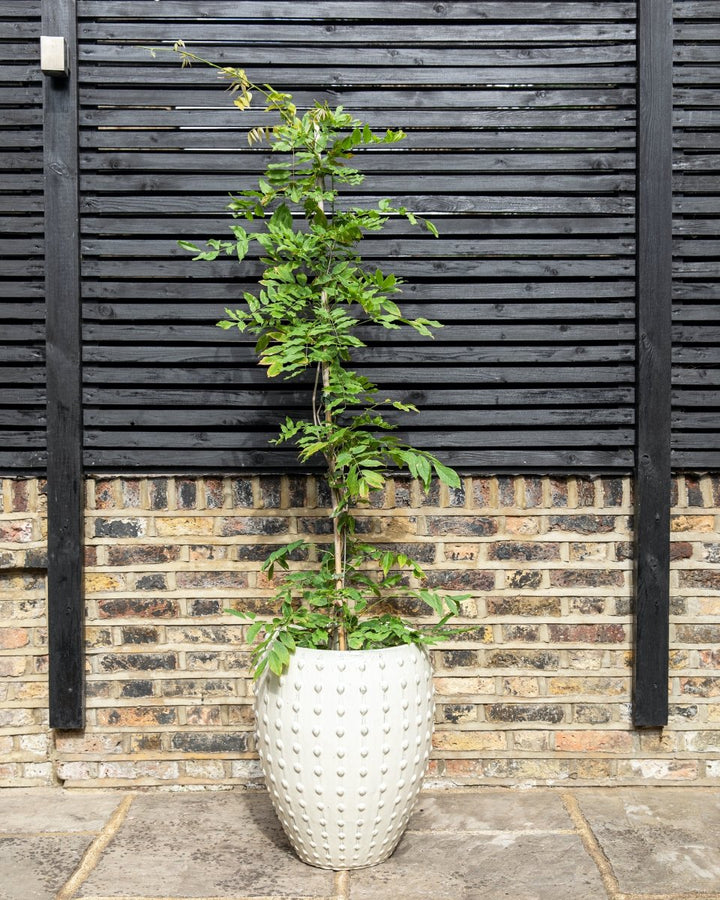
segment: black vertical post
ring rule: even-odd
[[[669,595],[669,560],[671,469],[670,441],[671,435],[672,196],[672,33],[673,21],[672,0],[638,0],[637,41],[638,73],[637,220],[637,403],[635,497],[637,561],[636,582],[636,619],[633,723],[638,726],[661,726],[667,724],[668,709]]]
[[[50,727],[60,729],[78,729],[84,727],[84,608],[83,585],[83,485],[82,454],[80,272],[78,183],[78,112],[76,14],[75,0],[43,0],[42,33],[46,36],[66,39],[68,75],[44,73],[45,272],[46,302],[48,490],[48,618]]]

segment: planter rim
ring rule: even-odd
[[[291,659],[297,654],[320,658],[329,658],[338,659],[349,658],[356,659],[362,657],[387,655],[392,653],[399,654],[415,648],[423,655],[427,655],[428,651],[424,646],[412,643],[389,647],[357,650],[332,650],[317,648],[310,648],[297,646],[291,655]]]

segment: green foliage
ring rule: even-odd
[[[227,309],[219,327],[253,335],[258,360],[269,378],[295,379],[310,373],[314,378],[311,419],[286,418],[274,443],[294,443],[301,462],[323,462],[332,499],[333,549],[320,549],[317,569],[289,571],[288,556],[303,543],[295,542],[272,553],[264,566],[271,579],[277,566],[285,571],[275,597],[281,614],[268,622],[252,622],[247,640],[263,637],[255,648],[256,675],[266,667],[280,674],[296,646],[361,649],[432,641],[448,636],[447,619],[459,611],[457,598],[408,589],[402,570],[421,580],[424,573],[410,557],[356,542],[353,509],[384,487],[389,470],[406,470],[428,490],[433,477],[456,488],[460,477],[431,454],[399,441],[389,411],[418,412],[413,405],[379,398],[377,386],[352,368],[352,352],[366,346],[362,336],[372,326],[390,331],[404,327],[431,338],[440,321],[405,317],[394,298],[403,284],[396,275],[364,266],[359,247],[365,233],[381,231],[391,217],[403,217],[437,237],[436,227],[421,217],[384,199],[370,209],[340,203],[342,187],[360,185],[365,176],[349,162],[358,150],[394,144],[405,137],[398,129],[378,134],[343,109],[317,101],[301,115],[289,94],[250,81],[243,69],[218,66],[188,51],[181,41],[174,48],[186,66],[197,60],[218,70],[239,109],[248,109],[258,95],[275,123],[249,131],[249,144],[267,142],[275,155],[255,188],[233,196],[228,207],[235,221],[226,240],[209,239],[203,248],[184,240],[179,245],[201,261],[227,256],[242,262],[256,245],[264,268],[257,291],[244,293],[242,306]],[[391,614],[367,615],[388,594],[412,596],[440,621],[424,630]]]

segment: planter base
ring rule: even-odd
[[[299,858],[312,866],[338,870],[373,866],[388,858],[399,842],[421,788],[431,748],[434,711],[431,667],[427,652],[416,644],[371,651],[321,651],[298,648],[291,658],[289,670],[280,678],[266,671],[257,683],[255,703],[260,757],[273,806]]]

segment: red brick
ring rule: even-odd
[[[512,650],[497,650],[489,654],[486,663],[489,667],[498,668],[524,669],[557,670],[560,664],[560,653],[544,650]]]
[[[99,657],[99,665],[101,670],[105,672],[171,670],[176,670],[178,661],[176,653],[142,653],[118,654],[107,654]]]
[[[252,479],[248,478],[234,478],[231,483],[232,503],[233,507],[238,507],[253,508],[254,504]]]
[[[182,550],[181,546],[155,545],[126,545],[118,544],[107,547],[107,561],[109,565],[125,566],[162,564],[180,559]]]
[[[160,478],[157,478],[148,480],[148,490],[149,494],[150,508],[154,510],[164,510],[168,509],[168,496],[167,487],[168,483],[166,479]]]
[[[720,571],[702,570],[684,570],[680,572],[680,586],[708,590],[720,590]]]
[[[117,599],[98,600],[98,613],[101,618],[128,617],[159,618],[176,617],[180,612],[176,601],[164,598],[119,598]]]
[[[33,524],[31,520],[15,520],[0,522],[0,541],[11,543],[30,543],[33,539]]]
[[[676,625],[676,638],[678,642],[683,643],[711,645],[712,644],[720,644],[720,624],[714,624],[704,623],[702,624],[680,624]]]
[[[6,650],[17,649],[29,645],[29,635],[26,629],[20,628],[8,628],[0,628],[0,650]]]
[[[716,649],[717,650],[705,650],[699,652],[700,666],[702,668],[707,668],[720,669],[720,650]]]
[[[160,725],[175,724],[176,720],[176,711],[169,707],[129,707],[131,708],[103,709],[97,711],[98,724],[106,726],[127,727],[131,726]]]
[[[193,509],[197,509],[197,482],[193,479],[176,479],[176,498],[177,508],[182,510]]]
[[[559,545],[554,543],[499,541],[490,545],[488,549],[488,559],[495,560],[521,560],[525,561],[548,560],[555,560],[560,558]]]
[[[201,572],[180,572],[176,574],[177,587],[181,589],[207,589],[244,588],[248,586],[248,578],[246,573],[231,571],[203,571]]]
[[[595,492],[595,482],[593,479],[581,478],[576,478],[577,500],[578,506],[583,507],[591,507],[596,505]]]
[[[116,480],[112,479],[94,482],[94,504],[96,509],[113,509],[119,507],[115,493]]]
[[[548,629],[551,642],[576,643],[624,643],[627,638],[625,626],[617,624],[606,625],[594,624],[574,624],[570,625],[550,624]]]
[[[286,534],[289,530],[289,519],[281,516],[274,517],[248,516],[246,517],[228,517],[220,520],[220,532],[223,536],[246,535],[265,535]]]
[[[469,590],[486,591],[494,589],[495,585],[495,578],[494,573],[480,570],[435,570],[426,572],[426,583],[428,587],[465,591]]]
[[[586,730],[580,731],[556,732],[555,743],[556,750],[563,752],[592,752],[615,753],[626,753],[632,751],[632,735],[627,732]]]
[[[496,534],[498,530],[498,524],[496,519],[479,516],[426,516],[427,534],[435,536],[449,535],[476,536],[490,536]]]
[[[600,480],[601,488],[601,502],[604,507],[614,507],[621,506],[623,501],[623,482],[621,478],[604,478]]]
[[[549,517],[549,530],[573,533],[588,534],[608,533],[614,531],[616,527],[616,517],[611,515],[601,515],[586,514],[582,515],[555,515]]]
[[[530,590],[540,588],[542,583],[543,575],[542,571],[536,570],[517,570],[505,573],[505,587],[513,589],[528,589]]]
[[[524,477],[524,506],[527,508],[535,508],[543,506],[543,482],[541,478]]]
[[[511,625],[501,625],[502,643],[522,642],[531,643],[537,643],[540,639],[540,625],[523,625],[513,624]]]
[[[616,570],[602,570],[594,569],[572,570],[564,569],[550,572],[550,585],[563,588],[602,587],[611,586],[620,587],[624,586],[624,572]]]
[[[205,508],[210,509],[218,509],[223,507],[224,503],[224,485],[222,479],[218,479],[204,478],[205,502]]]
[[[553,508],[562,507],[567,507],[568,503],[568,482],[567,478],[550,478],[550,503]]]
[[[474,477],[472,480],[472,501],[474,506],[478,508],[489,507],[491,504],[491,488],[492,482],[490,478],[484,477]]]
[[[559,597],[549,596],[521,596],[494,596],[486,598],[486,606],[488,615],[499,616],[551,616],[556,617],[561,615],[561,601]]]
[[[702,492],[700,478],[687,474],[684,477],[687,495],[687,505],[690,507],[704,507],[705,505]]]
[[[30,506],[30,482],[23,479],[16,479],[11,482],[12,489],[11,498],[11,509],[15,512],[25,512],[29,510]]]
[[[720,677],[710,676],[704,677],[686,677],[680,679],[680,688],[681,694],[687,694],[702,697],[716,697],[720,696]]]
[[[564,720],[564,710],[561,705],[549,704],[493,704],[486,709],[486,721],[499,723],[526,722],[543,722],[556,724]]]
[[[687,542],[674,541],[670,543],[670,559],[673,561],[684,559],[691,559],[693,552],[693,545]]]
[[[141,491],[141,484],[139,479],[121,479],[120,485],[123,508],[138,508],[142,506]]]
[[[498,493],[498,506],[503,507],[514,507],[517,505],[516,492],[516,481],[514,477],[510,476],[499,476],[497,479]]]
[[[221,724],[221,710],[219,706],[199,706],[195,707],[189,707],[186,712],[186,716],[187,724],[193,726],[199,725],[206,726],[216,726]]]

